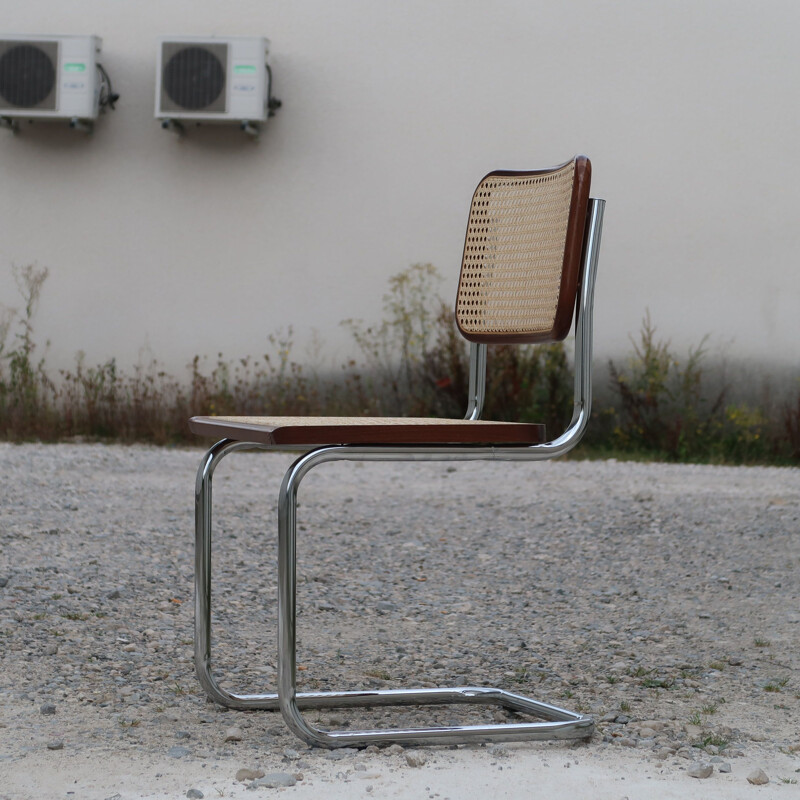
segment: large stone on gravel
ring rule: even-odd
[[[769,783],[769,778],[766,774],[762,769],[757,769],[749,773],[747,777],[747,781],[751,784],[756,785],[764,785]]]
[[[687,774],[691,777],[701,779],[705,779],[710,777],[713,771],[713,767],[711,764],[703,762],[694,762],[687,770]]]

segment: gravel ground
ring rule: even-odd
[[[492,684],[595,715],[599,728],[589,745],[533,743],[472,748],[480,758],[513,761],[516,750],[597,759],[623,752],[650,765],[656,774],[685,778],[707,761],[714,780],[747,785],[740,763],[772,765],[771,788],[790,796],[800,775],[800,471],[791,469],[564,461],[535,464],[326,464],[306,477],[300,492],[298,603],[301,689]],[[113,797],[118,757],[166,767],[152,778],[154,787],[173,761],[195,779],[170,796],[204,783],[206,796],[231,796],[253,782],[231,766],[275,773],[298,786],[363,778],[359,786],[369,793],[378,773],[457,759],[448,748],[325,751],[309,749],[289,733],[276,713],[231,713],[207,703],[194,677],[192,659],[193,486],[200,450],[79,444],[0,446],[0,723],[0,798],[49,797],[35,789],[37,771],[49,774],[67,762],[93,764],[95,784],[66,797]],[[249,691],[270,690],[275,682],[275,497],[289,455],[242,452],[229,457],[215,474],[215,666],[226,687]],[[322,726],[413,724],[421,719],[415,710],[362,712],[308,712]],[[472,713],[505,720],[506,711],[443,708],[428,715],[444,723]]]

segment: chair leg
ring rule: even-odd
[[[254,449],[256,445],[226,439],[215,444],[204,456],[197,473],[195,497],[195,631],[194,637],[196,674],[201,685],[210,699],[226,707],[242,710],[255,708],[277,710],[279,706],[277,694],[234,694],[220,687],[211,670],[211,590],[212,494],[212,476],[220,461],[227,455],[235,450]]]
[[[465,686],[448,688],[298,693],[296,689],[296,495],[300,481],[313,466],[326,461],[358,458],[364,460],[385,460],[389,455],[386,450],[350,449],[343,447],[324,448],[302,456],[287,472],[281,488],[279,507],[278,688],[278,693],[235,694],[220,687],[211,670],[211,574],[212,475],[222,458],[235,450],[258,449],[261,445],[222,439],[206,453],[198,471],[196,486],[195,623],[195,663],[198,680],[210,699],[224,706],[240,710],[281,710],[287,724],[294,733],[309,743],[332,748],[377,742],[438,743],[586,738],[592,735],[595,726],[592,718],[495,688]],[[308,724],[300,712],[308,708],[432,705],[445,704],[492,704],[545,719],[539,722],[375,730],[323,731]],[[403,458],[404,452],[393,452],[393,458]]]
[[[211,555],[212,533],[212,477],[216,468],[224,457],[237,450],[262,449],[260,445],[225,439],[215,444],[204,456],[197,473],[195,500],[196,539],[195,544],[195,630],[194,634],[195,666],[197,677],[208,698],[223,706],[237,710],[279,710],[278,692],[257,694],[239,694],[230,692],[220,687],[212,671],[211,633],[212,561]],[[348,704],[361,705],[364,692],[331,693],[327,692],[309,692],[296,694],[296,703],[302,708],[337,707]]]
[[[312,452],[298,459],[285,475],[279,496],[279,542],[278,565],[279,574],[278,623],[278,693],[281,711],[289,728],[306,742],[331,748],[380,742],[398,742],[419,744],[465,742],[587,738],[594,732],[593,718],[498,689],[468,686],[432,689],[381,690],[339,693],[329,692],[310,697],[296,692],[296,502],[299,483],[310,468],[326,461],[354,458],[354,451],[345,447],[331,447]],[[399,729],[326,731],[309,725],[300,712],[300,707],[342,706],[436,705],[441,704],[492,704],[539,717],[548,721]],[[385,452],[375,451],[374,458],[384,460]]]

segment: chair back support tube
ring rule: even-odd
[[[487,356],[487,343],[470,342],[469,383],[468,407],[465,416],[466,420],[477,420],[481,418],[485,399]]]

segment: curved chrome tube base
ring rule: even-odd
[[[212,476],[220,461],[235,450],[264,449],[261,445],[222,439],[205,454],[198,471],[196,487],[195,622],[195,664],[198,680],[210,700],[234,710],[280,710],[289,728],[300,738],[312,745],[332,748],[394,742],[417,744],[588,738],[594,733],[594,722],[592,718],[497,688],[466,687],[332,692],[296,692],[296,500],[299,483],[312,468],[328,461],[397,459],[401,460],[488,459],[503,457],[491,448],[430,448],[420,452],[418,448],[397,448],[387,453],[386,449],[338,446],[321,448],[299,457],[286,473],[279,497],[278,693],[238,694],[222,689],[211,671],[211,544]],[[304,709],[447,704],[479,704],[500,706],[516,712],[535,716],[546,721],[399,729],[325,731],[310,725],[300,713]]]
[[[406,690],[379,690],[368,692],[328,693],[316,699],[303,694],[281,703],[281,710],[288,727],[300,738],[312,745],[333,748],[393,742],[416,745],[557,739],[583,739],[591,737],[594,731],[594,720],[590,717],[578,714],[496,688],[474,687],[455,687],[449,688]],[[484,704],[497,705],[521,713],[529,713],[547,721],[431,727],[327,731],[309,725],[300,713],[300,707],[333,707],[415,705],[442,705],[447,704]]]

